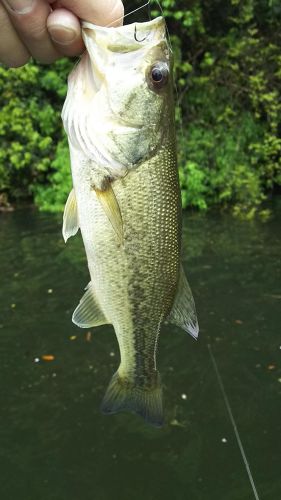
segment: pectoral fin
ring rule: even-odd
[[[69,195],[65,206],[63,220],[63,227],[62,232],[65,243],[66,243],[69,237],[74,236],[78,232],[79,228],[76,197],[74,189],[72,189]]]
[[[123,243],[123,224],[122,217],[119,205],[111,184],[109,184],[106,190],[102,191],[96,188],[95,187],[95,192],[99,201],[103,208],[105,213],[107,216],[118,238],[119,243]]]
[[[187,280],[183,269],[181,265],[178,287],[173,307],[167,321],[176,325],[184,330],[196,339],[198,338],[199,330],[195,305],[191,290],[187,281]]]
[[[86,291],[77,307],[74,312],[72,318],[73,323],[82,328],[89,328],[102,325],[104,324],[108,324],[108,322],[100,308],[97,300],[91,283],[90,282],[86,288]]]

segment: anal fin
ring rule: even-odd
[[[97,300],[91,283],[90,282],[86,288],[86,291],[75,310],[73,314],[72,319],[73,323],[82,328],[89,328],[109,323],[101,310]]]
[[[178,287],[173,307],[169,316],[166,321],[174,324],[181,328],[191,335],[193,338],[198,339],[199,329],[195,305],[191,290],[187,280],[182,265],[180,268],[180,273]]]
[[[69,237],[73,236],[78,232],[79,228],[76,197],[74,189],[72,189],[69,195],[65,206],[63,218],[63,227],[62,232],[65,243],[69,238]]]

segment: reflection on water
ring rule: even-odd
[[[280,412],[277,403],[281,387],[279,318],[281,299],[280,280],[281,206],[275,206],[275,216],[268,222],[239,222],[227,216],[204,216],[189,213],[185,215],[183,259],[185,268],[195,296],[201,328],[200,340],[196,342],[175,327],[164,327],[160,338],[158,362],[164,384],[166,426],[160,430],[149,427],[139,417],[128,414],[107,417],[100,414],[99,405],[111,376],[118,365],[118,348],[112,327],[106,326],[92,330],[92,335],[71,325],[71,315],[88,281],[88,273],[80,237],[72,238],[66,247],[61,239],[59,218],[27,210],[0,216],[0,264],[1,288],[0,329],[1,383],[0,432],[1,500],[127,499],[146,500],[249,500],[253,495],[206,346],[210,343],[226,389],[261,499],[273,500],[281,497],[280,465],[277,446],[280,435]],[[41,361],[41,355],[54,355],[54,361]]]

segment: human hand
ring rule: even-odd
[[[112,25],[120,25],[124,10],[122,0],[0,0],[0,62],[10,67],[18,67],[24,65],[32,57],[42,63],[50,63],[63,56],[77,56],[84,50],[79,19],[83,19],[103,26]]]

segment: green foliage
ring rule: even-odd
[[[58,144],[54,159],[51,163],[51,172],[48,178],[48,184],[46,185],[40,184],[35,187],[35,203],[43,210],[54,212],[62,211],[63,209],[69,193],[72,187],[71,180],[69,152],[66,137],[64,137]]]
[[[179,160],[183,205],[204,210],[212,206],[232,207],[234,213],[248,218],[262,211],[261,204],[281,182],[281,101],[280,97],[281,79],[281,37],[280,33],[281,7],[280,0],[191,0],[161,0],[161,5],[168,24],[175,55],[175,70],[181,114],[177,110]],[[30,198],[43,210],[60,210],[64,203],[71,184],[69,169],[68,150],[61,123],[60,114],[66,90],[66,79],[72,65],[72,61],[62,60],[51,66],[45,67],[33,63],[19,70],[0,69],[0,136],[2,145],[0,155],[0,197],[13,201]],[[159,14],[159,2],[152,1],[152,15]],[[140,0],[135,2],[136,6],[144,3]]]
[[[166,0],[161,2],[175,48],[175,71],[180,104],[182,109],[182,130],[179,141],[179,151],[180,177],[184,207],[192,206],[204,209],[213,205],[232,206],[235,214],[250,217],[260,210],[261,203],[281,181],[281,139],[280,134],[281,98],[280,94],[281,80],[281,36],[280,32],[281,10],[280,2],[272,0],[218,0],[211,2],[200,0],[189,1],[187,9],[185,0]]]
[[[72,66],[71,62],[66,60],[60,60],[51,67],[29,64],[20,69],[6,69],[0,66],[0,139],[1,143],[0,156],[0,193],[8,195],[9,200],[13,202],[21,200],[36,198],[40,205],[45,199],[44,208],[51,208],[55,205],[59,208],[61,195],[59,191],[64,189],[64,184],[69,186],[69,173],[67,161],[63,161],[57,153],[61,154],[64,137],[60,116],[63,98],[66,92],[66,76]],[[42,196],[42,192],[45,188],[50,194],[50,183],[59,182],[59,188],[55,189],[57,195],[56,199],[52,198],[47,204],[47,196]],[[68,154],[65,150],[65,158],[68,158]]]

